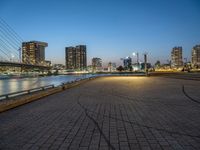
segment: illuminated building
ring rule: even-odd
[[[192,51],[192,55],[191,62],[193,67],[200,67],[200,45],[197,45],[193,47]]]
[[[65,50],[66,65],[66,69],[69,70],[82,70],[86,69],[87,65],[87,59],[86,50],[86,46],[84,45],[79,45],[75,47],[66,47]]]
[[[127,58],[123,59],[123,62],[125,70],[127,70],[131,69],[132,65],[132,61],[131,57],[125,57]]]
[[[47,48],[48,44],[44,42],[35,41],[31,41],[29,42],[23,42],[22,45],[22,62],[26,64],[41,65],[42,65],[46,64],[45,59],[45,48],[46,46]]]
[[[171,52],[171,66],[174,67],[179,67],[183,66],[182,55],[182,47],[174,47]]]
[[[92,58],[92,67],[93,71],[101,71],[102,69],[102,62],[101,58]]]
[[[116,64],[116,63],[109,62],[108,65],[108,70],[109,72],[113,72],[116,71],[116,67],[117,69]]]

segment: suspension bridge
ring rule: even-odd
[[[23,40],[24,41],[20,35],[16,32],[15,31],[4,19],[0,17],[0,71],[4,70],[4,71],[11,67],[16,68],[16,67],[21,69],[18,70],[23,71],[36,69],[39,70],[48,70],[51,68],[48,66],[38,64],[40,63],[31,64],[29,59],[25,59],[27,60],[22,62],[21,56],[22,54],[21,48]],[[30,55],[29,54],[25,52],[25,54],[24,52],[25,57]],[[29,58],[28,56],[27,58]]]

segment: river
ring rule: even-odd
[[[34,88],[43,86],[53,84],[56,86],[57,86],[64,82],[67,82],[82,78],[87,78],[93,76],[92,74],[87,74],[83,75],[68,75],[50,76],[45,77],[29,78],[24,78],[12,79],[8,79],[0,80],[0,95],[1,95],[14,92],[31,89]]]

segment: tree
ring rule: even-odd
[[[121,72],[122,71],[124,70],[123,66],[119,66],[118,68],[117,66],[117,70]]]
[[[155,67],[158,68],[159,68],[161,64],[159,60],[157,60],[155,64]]]

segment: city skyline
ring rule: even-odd
[[[67,46],[83,44],[87,46],[88,60],[88,64],[91,64],[90,60],[94,57],[100,57],[104,63],[105,66],[109,61],[116,62],[118,65],[123,62],[119,59],[130,55],[136,62],[136,58],[132,56],[132,52],[138,52],[140,55],[140,60],[143,60],[142,53],[148,52],[148,60],[152,63],[158,60],[165,63],[167,59],[170,59],[170,52],[173,47],[178,46],[183,46],[183,58],[187,57],[191,61],[191,51],[194,46],[200,44],[200,35],[198,32],[199,19],[200,15],[200,2],[193,0],[162,1],[154,0],[150,2],[146,1],[142,1],[138,2],[134,1],[108,1],[94,2],[89,0],[85,1],[63,1],[55,2],[41,1],[34,1],[34,5],[29,1],[15,1],[9,0],[0,2],[0,9],[1,17],[13,27],[16,32],[22,37],[24,41],[38,40],[39,41],[46,41],[49,45],[46,49],[46,58],[54,63],[60,63],[65,64],[65,58],[63,57],[65,52],[64,48]],[[29,11],[33,9],[35,11]]]

